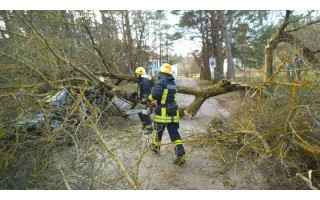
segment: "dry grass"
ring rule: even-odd
[[[234,115],[227,123],[211,128],[212,137],[221,141],[231,142],[242,145],[237,154],[248,156],[253,153],[257,155],[256,162],[259,163],[264,160],[268,160],[272,161],[275,171],[281,169],[289,179],[300,179],[305,185],[311,189],[320,188],[320,139],[319,135],[320,129],[320,104],[319,77],[310,73],[306,77],[305,73],[301,82],[289,82],[280,72],[271,82],[252,82],[248,84],[251,89],[247,91],[246,96]]]

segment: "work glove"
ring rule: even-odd
[[[154,107],[157,107],[157,101],[151,101],[150,105]]]

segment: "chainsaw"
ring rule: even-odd
[[[151,115],[153,113],[156,108],[156,106],[152,106],[142,105],[142,109],[132,109],[127,111],[126,114],[128,115],[137,114],[141,113],[145,115]]]

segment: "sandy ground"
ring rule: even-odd
[[[281,175],[273,169],[272,164],[266,159],[258,160],[257,156],[251,159],[245,158],[237,154],[240,147],[232,145],[223,145],[212,142],[206,142],[200,138],[206,138],[206,127],[211,119],[215,117],[226,119],[230,117],[237,102],[238,93],[220,95],[206,100],[195,117],[190,120],[181,120],[179,131],[185,143],[187,161],[184,165],[180,166],[173,165],[172,162],[175,158],[173,147],[166,130],[164,134],[162,144],[161,155],[156,155],[146,148],[151,141],[151,135],[144,135],[140,129],[140,121],[137,115],[131,115],[122,127],[124,132],[133,136],[129,139],[127,135],[119,134],[119,127],[115,127],[118,131],[117,140],[121,139],[128,143],[126,149],[132,154],[122,156],[128,158],[138,155],[137,152],[145,152],[142,157],[139,153],[139,160],[135,160],[137,166],[137,179],[142,189],[153,190],[227,190],[231,189],[236,190],[285,189],[297,189],[294,183],[286,179],[282,179]],[[194,98],[190,95],[178,94],[178,102],[179,106],[186,106],[190,104]],[[188,86],[201,87],[202,85],[191,79],[177,79],[177,84]],[[111,136],[116,133],[110,133]]]

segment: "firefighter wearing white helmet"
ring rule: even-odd
[[[174,146],[175,153],[177,157],[172,163],[179,165],[185,163],[185,152],[182,140],[178,130],[179,128],[179,122],[180,120],[176,94],[177,92],[177,87],[174,81],[174,77],[172,76],[172,72],[171,65],[166,63],[159,68],[158,81],[155,85],[149,97],[149,101],[153,104],[158,104],[157,108],[155,109],[154,122],[154,133],[151,148],[151,150],[158,154],[160,153],[161,142],[164,130],[167,128],[170,138]]]
[[[135,69],[135,74],[138,80],[137,92],[132,93],[132,97],[137,97],[137,108],[146,108],[146,105],[149,94],[150,95],[152,87],[152,84],[150,80],[149,80],[145,70],[143,67],[139,67]],[[152,121],[149,115],[148,114],[144,114],[140,113],[138,115],[142,123],[142,130],[147,130],[146,134],[152,134],[153,130],[152,123]]]

